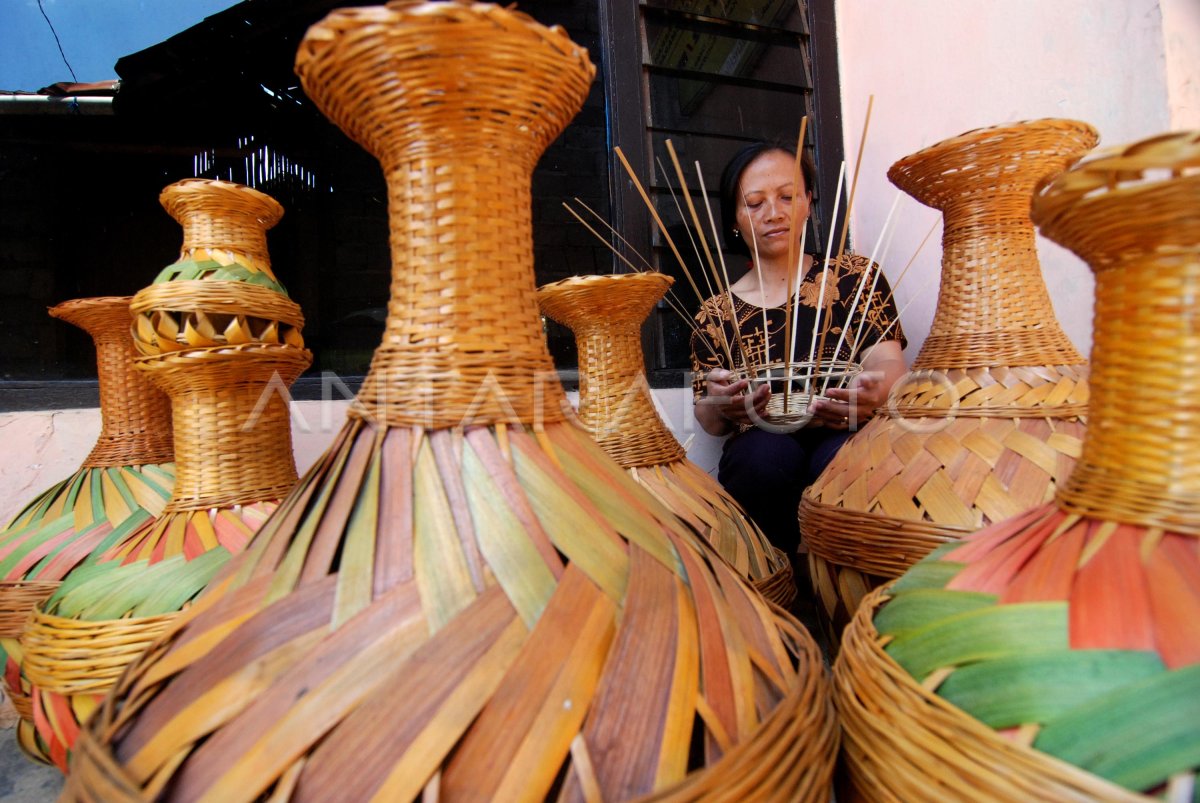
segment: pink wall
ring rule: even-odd
[[[1102,146],[1119,144],[1166,131],[1175,123],[1167,81],[1166,42],[1174,40],[1176,52],[1171,61],[1181,69],[1200,46],[1200,5],[1193,0],[1160,0],[1128,0],[906,0],[902,2],[838,1],[837,24],[847,170],[851,170],[858,155],[869,96],[874,96],[852,217],[854,249],[867,254],[876,241],[898,190],[885,177],[891,163],[930,144],[975,128],[1041,117],[1066,117],[1086,121],[1100,130]],[[893,221],[896,231],[884,270],[893,279],[908,262],[932,224],[938,227],[896,291],[905,324],[910,340],[909,361],[916,355],[933,319],[940,269],[940,214],[903,194]],[[1070,253],[1039,237],[1039,251],[1044,275],[1061,325],[1079,349],[1086,354],[1091,344],[1092,277],[1086,266]],[[1163,28],[1166,6],[1173,6],[1168,29]],[[1189,73],[1194,93],[1200,70]]]

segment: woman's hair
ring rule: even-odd
[[[739,191],[741,178],[747,167],[761,155],[773,151],[782,151],[795,158],[796,150],[794,144],[770,140],[750,143],[735,154],[726,165],[721,176],[719,194],[722,234],[729,249],[750,256],[750,246],[743,238],[733,237],[732,232],[736,228],[738,207],[740,202]],[[816,184],[816,171],[810,156],[805,151],[801,157],[801,172],[806,192],[813,192]]]

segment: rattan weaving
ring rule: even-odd
[[[1045,119],[971,131],[936,144],[894,163],[888,178],[918,200],[943,212],[941,285],[932,329],[906,378],[892,391],[885,416],[877,416],[848,442],[802,498],[799,515],[803,540],[810,551],[811,571],[833,645],[865,591],[884,578],[895,577],[938,545],[1050,499],[1079,456],[1087,398],[1084,361],[1059,328],[1042,279],[1028,204],[1036,186],[1068,166],[1096,143],[1096,131],[1086,124],[1071,120]]]
[[[62,577],[102,543],[160,514],[174,482],[172,434],[168,399],[133,369],[134,351],[128,335],[129,297],[104,297],[66,301],[49,309],[49,314],[86,330],[95,343],[99,384],[101,430],[96,443],[77,472],[34,498],[0,534],[0,665],[16,709],[23,717],[18,740],[28,749],[34,742],[32,712],[27,681],[21,676],[19,639],[33,607],[51,595]]]
[[[786,608],[796,596],[791,566],[786,554],[774,548],[739,505],[711,476],[687,459],[685,451],[658,414],[647,385],[640,338],[640,325],[673,281],[664,274],[651,272],[634,274],[574,277],[540,287],[537,296],[543,313],[574,331],[579,358],[579,419],[606,452],[662,502],[703,535],[726,560],[772,602]]]
[[[542,387],[547,415],[538,418],[533,366],[551,366],[536,307],[529,191],[535,161],[581,106],[595,73],[585,54],[558,29],[542,27],[521,13],[483,3],[398,4],[333,12],[307,32],[296,68],[309,98],[382,162],[390,193],[394,290],[384,339],[356,409],[330,449],[270,519],[246,553],[121,680],[90,722],[65,791],[66,799],[218,798],[412,799],[425,794],[449,800],[631,798],[655,793],[690,798],[680,782],[710,785],[712,795],[754,800],[826,799],[836,735],[816,647],[792,619],[772,608],[563,413],[562,386]],[[438,384],[447,394],[425,399],[400,380]],[[777,756],[773,773],[757,759]]]
[[[269,195],[233,182],[203,179],[187,179],[165,187],[159,198],[165,210],[182,225],[184,238],[178,262],[164,270],[153,284],[139,292],[132,303],[134,340],[141,354],[152,355],[185,349],[253,343],[286,344],[302,348],[303,317],[298,305],[288,299],[272,270],[265,233],[283,216],[283,208]]]
[[[175,485],[156,516],[105,541],[85,565],[67,574],[56,594],[38,605],[23,646],[23,661],[30,680],[38,741],[25,747],[41,754],[63,769],[82,722],[118,675],[204,586],[230,555],[241,552],[273,509],[298,481],[291,442],[288,388],[311,361],[311,353],[288,342],[270,342],[260,337],[238,345],[206,345],[210,341],[186,337],[164,349],[144,348],[152,354],[135,359],[136,370],[169,396],[174,425]],[[163,202],[185,227],[185,254],[203,247],[227,260],[268,270],[264,224],[278,219],[277,204],[266,195],[227,183],[196,180],[166,188]],[[279,292],[242,281],[202,279],[165,281],[135,295],[132,309],[138,319],[166,320],[158,314],[185,311],[187,328],[197,321],[258,320],[260,315],[298,327],[304,323],[297,307]],[[228,230],[236,238],[224,249],[212,238]]]
[[[1065,799],[1068,792],[1091,799],[1132,800],[1140,793],[1171,799],[1193,798],[1200,764],[1200,523],[1200,431],[1190,401],[1200,389],[1192,362],[1200,343],[1191,308],[1200,284],[1200,131],[1155,138],[1094,155],[1052,182],[1034,200],[1032,215],[1044,234],[1086,258],[1097,274],[1090,424],[1079,462],[1052,502],[993,526],[919,563],[883,596],[873,596],[848,631],[836,673],[851,769],[859,787],[886,784],[897,797],[948,797],[932,779],[917,779],[932,768],[951,766],[960,785],[953,797],[974,800],[983,788],[1007,798]],[[904,741],[904,751],[885,751],[882,740]],[[1133,371],[1145,379],[1130,393]],[[917,694],[924,696],[924,712],[911,702]]]
[[[137,372],[130,369],[130,361],[134,354],[128,335],[131,299],[127,297],[81,299],[63,302],[49,309],[50,315],[73,324],[87,332],[93,339],[96,349],[102,427],[97,442],[83,463],[83,468],[168,463],[174,460],[169,401],[163,393],[152,386]]]

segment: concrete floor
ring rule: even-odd
[[[35,763],[26,757],[17,745],[12,719],[15,715],[9,706],[9,702],[0,695],[0,803],[51,803],[57,799],[63,785],[63,776],[56,768]]]

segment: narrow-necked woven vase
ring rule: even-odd
[[[267,243],[267,231],[278,223],[285,211],[275,199],[255,189],[234,182],[193,178],[170,184],[160,195],[161,206],[182,226],[184,236],[179,259],[156,276],[153,294],[140,294],[135,302],[133,336],[141,354],[154,355],[191,348],[242,345],[250,343],[286,344],[302,348],[303,314],[273,273]]]
[[[653,799],[826,799],[836,737],[816,646],[792,618],[774,611],[703,542],[613,461],[565,412],[566,396],[554,375],[538,312],[532,260],[531,183],[534,163],[580,107],[595,74],[585,52],[563,34],[511,9],[468,3],[397,4],[335,11],[307,31],[295,65],[306,92],[330,118],[381,161],[388,182],[393,278],[384,338],[344,430],[247,551],[163,640],[126,674],[85,731],[66,791],[66,799],[368,800]]]
[[[1043,234],[1079,254],[1096,272],[1096,289],[1089,425],[1077,467],[1050,502],[938,550],[890,586],[868,596],[848,629],[835,670],[849,766],[856,785],[877,800],[1148,800],[1195,800],[1200,763],[1200,423],[1194,411],[1200,385],[1196,299],[1200,292],[1200,131],[1159,136],[1095,155],[1057,179],[1034,199],[1033,216]]]
[[[574,331],[579,357],[579,419],[604,450],[659,500],[703,535],[720,555],[770,601],[786,609],[797,594],[788,557],[772,545],[735,500],[712,477],[686,458],[686,451],[659,416],[647,384],[640,337],[640,325],[674,280],[656,271],[632,274],[573,277],[538,288],[538,301],[543,313]]]
[[[891,166],[888,176],[902,190],[943,213],[941,285],[933,324],[908,377],[896,386],[886,408],[848,442],[802,498],[799,516],[813,583],[832,646],[867,591],[896,577],[935,547],[1048,500],[1075,463],[1084,431],[1087,396],[1086,365],[1057,323],[1041,273],[1028,203],[1037,184],[1059,173],[1095,145],[1098,136],[1091,126],[1074,120],[1044,119],[970,131],[903,158]]]
[[[130,297],[102,297],[67,301],[50,308],[49,313],[88,332],[95,343],[99,384],[100,436],[77,472],[35,497],[0,534],[0,664],[10,696],[21,719],[18,729],[19,742],[29,755],[39,757],[33,725],[33,710],[27,680],[21,675],[21,636],[33,607],[50,596],[68,571],[161,513],[175,483],[169,399],[133,369],[134,347],[129,337]]]
[[[293,321],[297,338],[303,321],[298,305],[283,296],[280,288],[258,286],[240,276],[211,273],[199,279],[179,279],[175,264],[133,298],[134,332],[149,318],[159,324],[155,341],[138,343],[145,355],[134,360],[138,371],[169,396],[174,424],[176,483],[160,515],[98,549],[87,564],[72,570],[52,596],[37,605],[25,629],[23,669],[33,685],[32,702],[40,749],[63,770],[80,727],[125,667],[158,636],[233,554],[239,553],[297,480],[292,450],[287,388],[312,360],[305,349],[259,336],[277,320]],[[229,241],[220,253],[229,264],[251,263],[268,272],[264,231],[283,213],[277,202],[261,192],[226,182],[191,180],[166,187],[162,203],[184,227],[184,256],[196,253],[196,231],[205,231],[210,243]],[[249,342],[212,344],[210,335],[238,331],[243,324],[253,337]],[[181,314],[176,340],[168,342],[161,332],[162,322]],[[281,314],[262,324],[263,296]],[[202,345],[190,345],[191,332],[205,330]]]

